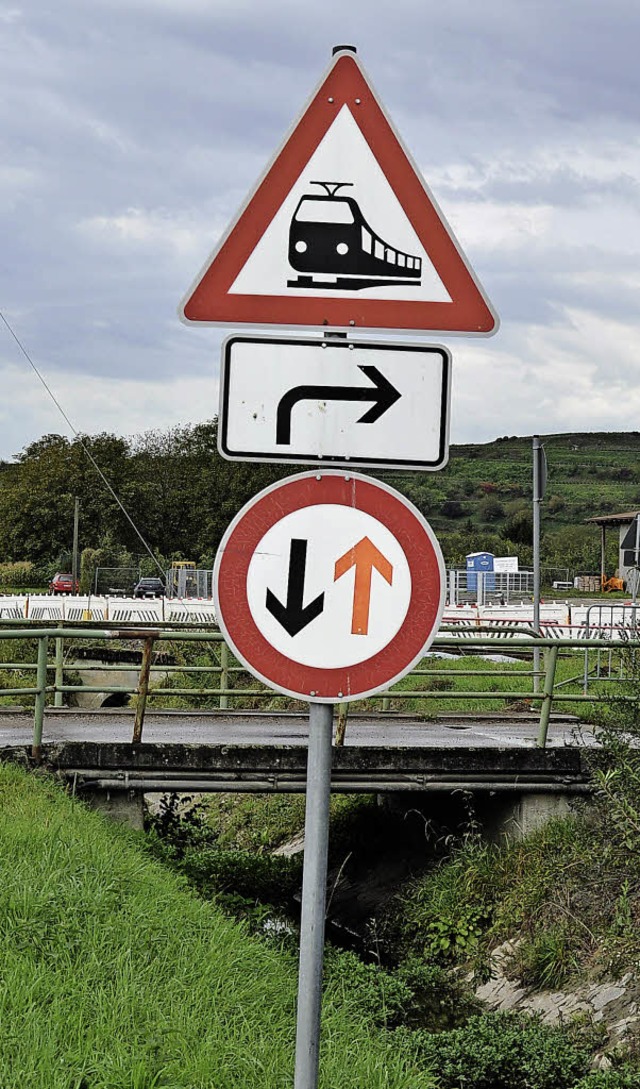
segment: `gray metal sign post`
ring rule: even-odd
[[[302,897],[294,1089],[316,1089],[318,1081],[320,1028],[329,826],[329,809],[331,777],[333,704],[310,703],[309,728]]]

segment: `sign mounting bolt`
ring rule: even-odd
[[[334,100],[333,96],[328,97],[328,103],[333,103],[334,101]]]

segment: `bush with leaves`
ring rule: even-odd
[[[156,812],[148,817],[149,846],[152,853],[183,874],[202,897],[218,900],[232,915],[243,918],[255,927],[261,928],[274,909],[289,907],[300,884],[301,860],[219,848],[219,832],[208,822],[206,807],[189,796],[172,793],[162,798]]]
[[[354,952],[338,950],[328,946],[325,959],[325,975],[330,986],[341,985],[373,1024],[381,1028],[396,1029],[401,1026],[438,1031],[464,1024],[467,1018],[479,1010],[479,1004],[468,987],[461,978],[439,966],[427,963],[417,958],[410,958],[393,970],[388,970],[375,963],[364,963]]]
[[[463,1027],[437,1033],[397,1031],[404,1034],[407,1048],[415,1053],[437,1075],[439,1089],[568,1089],[573,1089],[577,1080],[588,1073],[591,1057],[590,1043],[564,1028],[553,1028],[543,1024],[538,1016],[502,1012],[472,1016]]]
[[[571,1089],[640,1089],[640,1073],[625,1064],[624,1068],[604,1071],[594,1071],[579,1080]]]

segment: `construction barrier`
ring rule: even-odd
[[[92,621],[107,621],[131,624],[158,624],[165,623],[207,625],[216,623],[215,605],[211,599],[191,599],[165,598],[145,599],[87,595],[60,596],[40,595],[0,595],[0,620],[63,621],[69,622]],[[636,636],[640,625],[640,605],[626,603],[586,605],[563,602],[541,602],[540,607],[540,633],[551,638],[601,638],[616,642]],[[471,636],[479,628],[493,628],[497,633],[516,635],[518,630],[533,631],[533,603],[527,602],[510,605],[468,603],[446,607],[442,621],[443,627],[454,628],[462,638]]]

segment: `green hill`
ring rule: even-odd
[[[532,437],[504,436],[488,444],[451,445],[449,466],[434,474],[381,473],[381,477],[407,495],[429,520],[441,540],[447,562],[460,565],[468,551],[485,550],[504,555],[518,552],[522,567],[531,562],[532,504]],[[547,459],[547,486],[541,509],[542,565],[599,572],[599,530],[584,523],[590,517],[640,508],[640,433],[596,432],[540,436]],[[611,574],[617,565],[616,544],[612,534],[608,550],[608,563]]]
[[[0,560],[33,563],[33,585],[46,585],[55,570],[69,570],[74,498],[80,497],[80,547],[86,552],[82,587],[90,589],[95,568],[136,567],[141,557],[150,568],[142,573],[157,574],[154,561],[147,557],[134,523],[163,567],[174,559],[191,559],[200,567],[211,567],[220,538],[237,511],[267,484],[306,467],[230,462],[218,455],[215,421],[124,439],[111,435],[83,436],[84,444],[126,508],[127,518],[94,468],[81,442],[50,434],[26,448],[13,463],[0,463]],[[381,471],[372,473],[401,490],[428,518],[440,540],[448,566],[461,566],[467,553],[484,549],[499,555],[518,554],[522,568],[531,564],[532,438],[504,436],[486,444],[452,445],[448,467],[436,473]],[[640,432],[543,435],[548,465],[547,489],[542,509],[542,566],[595,572],[599,571],[599,533],[584,520],[595,515],[640,507]],[[613,538],[607,567],[612,575],[617,563]]]

